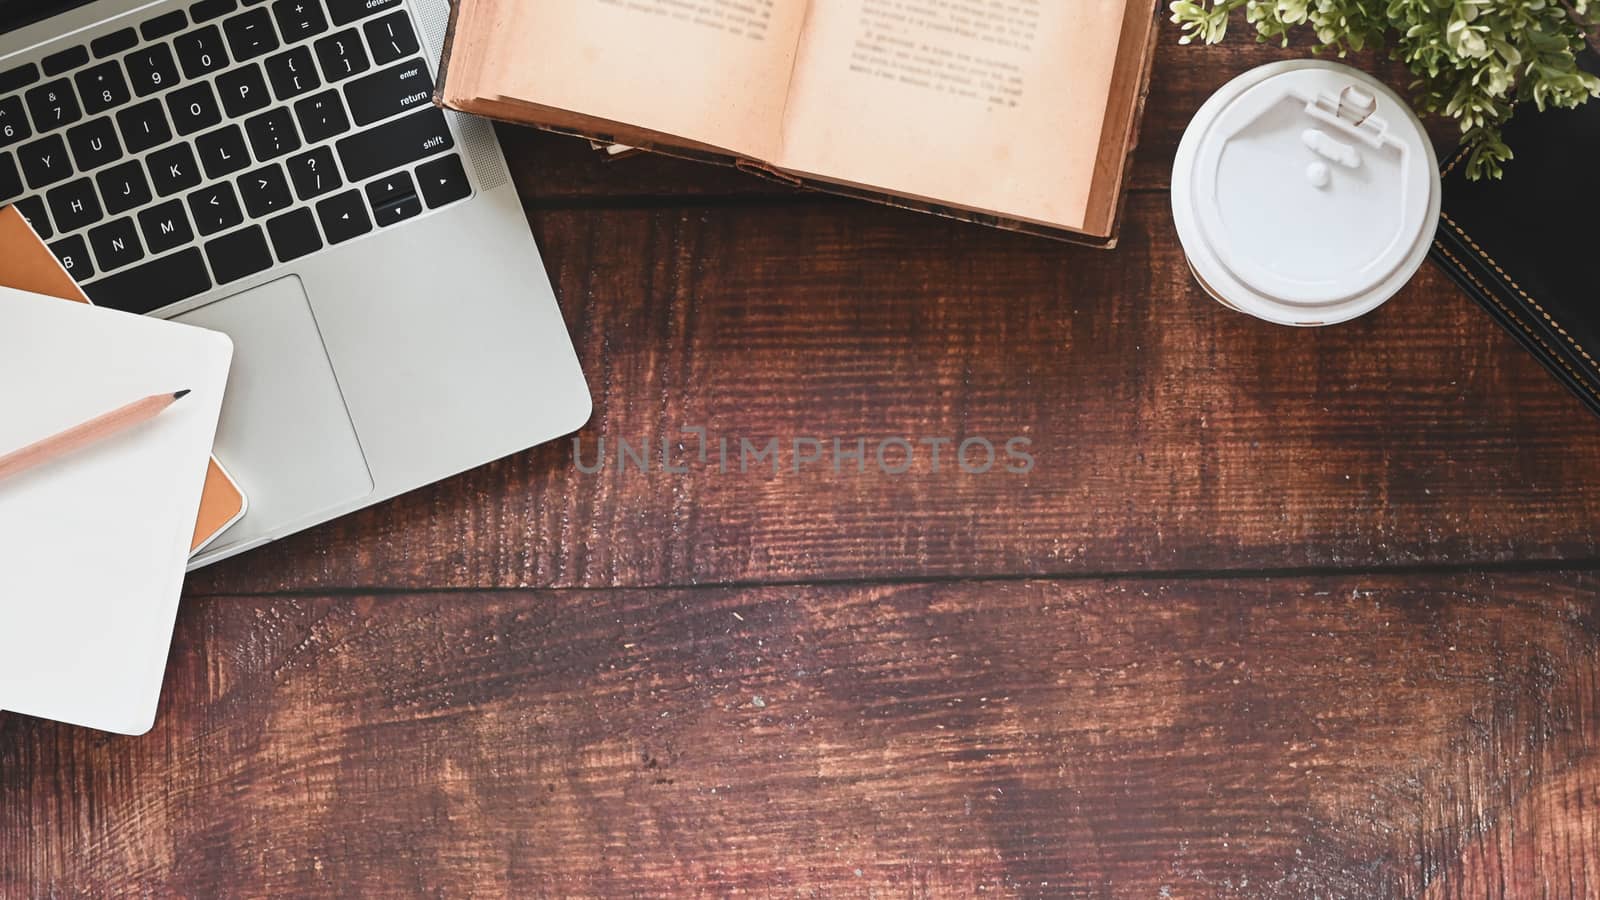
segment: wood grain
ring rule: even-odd
[[[589,465],[605,440],[613,463],[592,476],[576,469],[570,440],[511,459],[202,573],[190,583],[196,593],[387,588],[680,585],[882,578],[1457,565],[1531,559],[1592,560],[1600,501],[1600,425],[1432,266],[1378,313],[1337,329],[1295,330],[1263,324],[1221,308],[1196,288],[1173,238],[1164,196],[1139,196],[1121,249],[1107,254],[859,204],[542,212],[535,221],[596,399],[596,416],[580,436]],[[929,457],[900,477],[815,464],[800,471],[720,473],[682,426],[704,426],[714,438],[843,440],[1028,437],[1038,464],[1030,475],[933,473]],[[616,465],[617,441],[657,448],[651,474]],[[675,466],[691,455],[686,474],[659,471],[661,440],[673,442]]]
[[[275,896],[794,894],[843,897],[893,895],[1362,897],[1519,895],[1507,885],[1551,885],[1551,897],[1588,894],[1596,750],[1596,578],[1588,573],[1533,572],[1412,579],[1395,577],[908,584],[885,586],[467,594],[266,601],[224,598],[185,607],[158,731],[127,740],[12,717],[0,726],[0,895],[95,893]]]
[[[687,472],[577,469],[569,443],[539,448],[205,571],[190,579],[157,731],[131,740],[0,715],[0,896],[452,896],[1591,897],[1600,892],[1599,604],[1600,425],[1431,268],[1378,314],[1325,332],[1269,328],[1219,308],[1193,286],[1172,236],[1164,188],[1177,135],[1209,91],[1255,64],[1305,53],[1234,37],[1219,49],[1177,48],[1164,32],[1123,248],[1107,254],[777,188],[737,174],[658,158],[607,164],[578,142],[504,128],[508,152],[598,402],[581,446],[680,439],[684,424],[727,438],[1028,436],[1038,464],[1028,475],[841,471],[724,474],[680,448]],[[1403,87],[1392,65],[1359,59]]]

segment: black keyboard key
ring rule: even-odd
[[[221,32],[214,24],[188,32],[175,39],[173,43],[185,77],[192,80],[224,69],[230,62]]]
[[[134,220],[130,217],[110,221],[89,231],[89,242],[102,272],[107,272],[127,266],[144,258],[144,251],[139,239]]]
[[[7,201],[21,194],[23,190],[23,183],[15,162],[10,153],[0,154],[0,202]]]
[[[368,184],[365,188],[369,204],[374,208],[405,197],[417,195],[415,185],[409,173],[400,171]]]
[[[149,100],[123,110],[117,114],[118,129],[123,137],[128,152],[134,154],[142,153],[167,142],[173,137],[160,100]]]
[[[186,143],[179,143],[153,153],[146,161],[152,183],[158,196],[166,197],[199,185],[202,180],[200,169],[190,145]]]
[[[40,62],[45,76],[59,75],[85,65],[90,61],[90,56],[87,48],[81,44],[47,56]]]
[[[54,233],[45,210],[43,198],[38,196],[32,196],[16,201],[14,205],[41,239],[49,239]]]
[[[79,282],[92,277],[95,273],[87,245],[81,236],[69,236],[49,245],[49,248],[69,275]]]
[[[25,97],[36,128],[41,132],[63,127],[79,120],[83,116],[76,97],[68,80],[62,79],[57,81],[46,83],[27,92]]]
[[[129,161],[107,169],[96,175],[96,181],[108,215],[117,215],[142,206],[149,202],[153,197],[149,182],[144,173],[143,166],[136,160]]]
[[[74,231],[92,224],[103,218],[103,213],[92,182],[89,178],[82,178],[52,189],[45,195],[53,221],[61,232]]]
[[[363,180],[453,148],[454,141],[441,111],[432,107],[345,138],[337,142],[339,156],[348,177],[354,180]]]
[[[205,82],[199,82],[179,89],[166,98],[178,135],[185,136],[216,126],[222,122],[222,112],[210,85]]]
[[[417,107],[430,105],[433,85],[428,69],[421,59],[414,60],[350,81],[344,89],[351,116],[357,125],[367,125]]]
[[[437,208],[470,197],[472,190],[459,156],[453,154],[424,164],[417,169],[417,178],[424,198],[430,208]]]
[[[279,42],[267,9],[258,8],[227,19],[223,24],[234,59],[242,62],[265,55],[278,49]]]
[[[285,42],[294,42],[310,38],[327,30],[329,26],[320,4],[320,0],[277,0],[271,8]]]
[[[328,0],[328,7],[335,25],[345,25],[381,11],[400,6],[400,0]]]
[[[182,10],[178,10],[161,15],[146,21],[140,25],[140,34],[145,41],[153,41],[176,33],[185,29],[188,24],[187,18]]]
[[[190,7],[191,20],[198,24],[216,19],[233,12],[238,8],[237,0],[201,0]]]
[[[415,183],[408,173],[400,171],[381,178],[365,186],[367,199],[373,213],[373,218],[380,227],[386,227],[419,215],[423,209],[422,201],[417,194]]]
[[[408,14],[402,10],[364,24],[363,28],[375,64],[384,65],[420,52],[419,44]]]
[[[214,179],[235,173],[249,165],[250,159],[243,133],[237,125],[228,125],[223,128],[203,135],[195,140],[195,146],[207,177]]]
[[[145,97],[175,86],[180,78],[177,64],[169,47],[164,44],[158,44],[132,52],[123,59],[136,96]]]
[[[138,215],[139,224],[146,245],[152,255],[157,255],[188,243],[195,238],[182,202],[178,200],[172,200],[141,211]]]
[[[17,157],[29,186],[36,189],[62,181],[73,173],[65,142],[59,134],[53,134],[17,148]]]
[[[295,112],[305,139],[311,143],[316,143],[349,131],[351,126],[338,93],[330,90],[305,99],[295,104]]]
[[[218,77],[216,83],[225,110],[230,118],[237,118],[262,109],[272,103],[260,66],[252,64],[228,72]]]
[[[122,149],[111,117],[107,116],[91,120],[67,130],[67,138],[79,171],[88,172],[122,158]]]
[[[266,62],[267,73],[275,95],[280,100],[287,100],[304,94],[319,87],[322,83],[316,73],[311,51],[304,47],[296,47],[286,52],[269,58]]]
[[[374,206],[373,211],[374,218],[380,227],[387,227],[420,215],[423,210],[422,202],[415,194],[395,199],[381,206]]]
[[[32,131],[25,112],[23,102],[19,96],[0,98],[0,147],[5,147],[31,137]]]
[[[359,74],[370,68],[371,64],[357,31],[353,29],[348,29],[317,41],[313,46],[325,78],[330,83]]]
[[[101,113],[130,101],[129,87],[118,62],[112,60],[79,72],[74,78],[86,113],[92,115]]]
[[[7,93],[19,90],[35,83],[42,77],[37,65],[29,62],[20,66],[0,71],[0,93]]]
[[[262,218],[290,207],[294,202],[288,181],[281,167],[276,164],[241,175],[237,183],[246,210],[252,218]]]
[[[273,266],[273,258],[262,229],[255,225],[208,242],[205,246],[206,253],[219,284],[239,280]]]
[[[292,115],[288,109],[279,107],[247,120],[245,126],[252,150],[258,160],[265,162],[298,150],[301,146],[301,141],[296,131]]]
[[[310,209],[301,208],[267,221],[267,229],[279,261],[286,262],[303,257],[322,248],[323,244],[313,215]]]
[[[288,159],[285,164],[300,200],[308,200],[328,193],[342,186],[336,162],[330,148],[320,147]]]
[[[118,31],[102,36],[91,41],[90,47],[96,58],[103,58],[119,54],[131,49],[137,45],[140,39],[133,28],[125,28]]]
[[[317,204],[317,213],[330,244],[338,244],[370,232],[373,227],[360,191],[352,190],[331,197]]]
[[[85,291],[97,305],[130,313],[145,314],[210,290],[212,286],[200,249],[192,247],[125,270],[86,286]]]
[[[196,227],[201,235],[212,235],[243,223],[244,216],[235,192],[229,184],[224,182],[191,193],[188,198],[188,206]]]

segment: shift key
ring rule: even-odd
[[[433,86],[427,67],[421,59],[414,59],[352,81],[344,88],[353,119],[358,126],[365,126],[409,110],[430,105]]]
[[[434,155],[454,147],[454,141],[442,112],[436,108],[430,108],[340,140],[336,145],[338,154],[350,181],[360,181]]]

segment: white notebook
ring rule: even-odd
[[[188,389],[191,393],[150,422],[0,483],[0,709],[123,734],[146,733],[154,722],[183,579],[232,355],[232,343],[226,336],[197,328],[0,288],[0,455],[22,447],[148,395]]]

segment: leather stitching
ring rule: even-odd
[[[1587,361],[1592,365],[1597,365],[1593,357],[1529,294],[1447,214],[1440,214],[1446,222],[1515,292],[1525,300]]]
[[[1587,350],[1536,300],[1529,294],[1447,213],[1441,213],[1441,217],[1501,279],[1535,310],[1591,366],[1600,366]],[[1577,371],[1562,358],[1536,333],[1509,309],[1442,244],[1436,241],[1435,245],[1503,311],[1542,346],[1596,398],[1600,400],[1600,394],[1587,374]],[[1443,172],[1447,176],[1467,155],[1464,149],[1456,154]]]
[[[1522,329],[1524,333],[1535,341],[1558,363],[1586,390],[1599,402],[1600,393],[1582,374],[1577,371],[1546,342],[1543,337],[1529,326],[1509,307],[1505,304],[1441,242],[1436,240],[1434,246],[1453,262],[1459,271],[1472,281],[1485,296]]]

